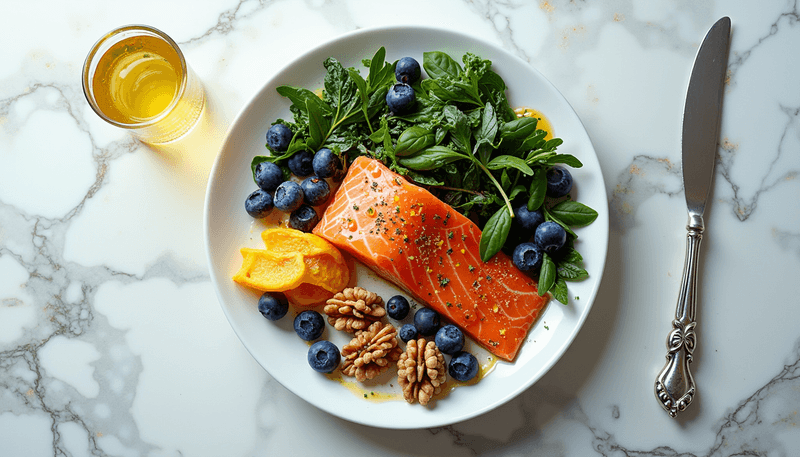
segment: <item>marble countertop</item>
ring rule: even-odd
[[[354,0],[172,1],[62,1],[4,4],[0,80],[0,456],[349,455],[536,455],[661,456],[800,455],[800,280],[800,56],[800,11],[796,1],[634,2],[435,0],[387,3]],[[608,190],[611,227],[607,264],[598,296],[583,329],[560,361],[538,382],[507,404],[474,419],[441,428],[399,431],[355,425],[322,412],[276,383],[249,355],[228,324],[214,294],[204,252],[202,215],[208,175],[228,124],[265,81],[301,52],[341,34],[364,27],[405,24],[443,26],[499,45],[535,66],[564,94],[583,121],[596,148]],[[88,49],[105,32],[129,22],[155,25],[178,41],[207,90],[215,128],[206,141],[181,154],[162,154],[101,121],[85,103],[79,75]],[[733,30],[718,158],[701,255],[697,348],[692,368],[700,393],[680,418],[671,420],[654,398],[653,381],[663,364],[684,259],[686,213],[681,175],[681,119],[688,80],[695,53],[707,29],[724,14],[732,18]]]

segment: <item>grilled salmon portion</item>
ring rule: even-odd
[[[506,254],[498,253],[488,262],[483,262],[479,255],[480,230],[478,226],[424,189],[411,183],[376,160],[361,155],[352,163],[339,189],[313,232],[348,252],[385,279],[397,285],[417,301],[430,307],[458,326],[498,357],[508,361],[514,360],[530,329],[547,300],[537,294],[536,283],[517,269]]]

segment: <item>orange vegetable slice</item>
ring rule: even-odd
[[[299,306],[312,306],[321,304],[333,297],[334,293],[314,284],[304,283],[296,288],[285,291],[285,295],[290,302]]]
[[[303,276],[303,282],[318,286],[333,293],[337,293],[345,288],[350,278],[350,273],[348,268],[344,261],[339,262],[332,256],[326,253],[317,255],[304,257],[305,268],[305,272]]]
[[[332,244],[323,238],[316,235],[289,228],[272,228],[263,231],[261,235],[267,250],[283,253],[299,253],[306,256],[313,256],[321,254],[327,254],[333,257],[336,262],[344,264],[344,259],[339,250]]]
[[[233,280],[240,284],[262,291],[281,292],[298,287],[303,282],[306,272],[306,264],[302,255],[295,253],[277,254],[270,251],[250,248],[240,248],[243,260],[240,270],[233,276]]]

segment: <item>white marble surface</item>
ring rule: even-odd
[[[638,1],[411,0],[390,3],[358,0],[63,2],[3,2],[0,78],[0,456],[351,455],[412,455],[800,456],[800,306],[800,179],[800,11],[796,1]],[[566,354],[541,381],[501,408],[466,422],[429,430],[396,431],[357,426],[323,413],[287,391],[256,364],[232,332],[213,294],[203,249],[202,214],[206,178],[228,122],[263,83],[293,57],[324,40],[354,29],[382,25],[443,25],[495,42],[533,64],[560,89],[582,118],[595,144],[609,191],[612,227],[605,278],[586,325]],[[653,380],[663,363],[684,255],[686,217],[680,167],[680,127],[686,87],[695,52],[707,28],[723,14],[733,18],[733,34],[718,163],[701,256],[698,347],[693,368],[700,392],[690,410],[677,420],[669,418],[653,397]],[[208,90],[215,134],[186,151],[153,151],[99,120],[89,108],[80,90],[80,68],[91,45],[106,31],[127,23],[146,23],[164,30],[179,42]]]

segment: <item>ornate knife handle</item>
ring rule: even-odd
[[[688,407],[696,394],[696,386],[689,367],[692,360],[696,342],[695,328],[697,323],[695,318],[696,304],[698,254],[704,229],[703,219],[701,215],[690,213],[688,226],[686,255],[675,318],[672,323],[673,328],[667,339],[668,352],[666,356],[667,362],[655,381],[655,395],[664,408],[673,418]]]

